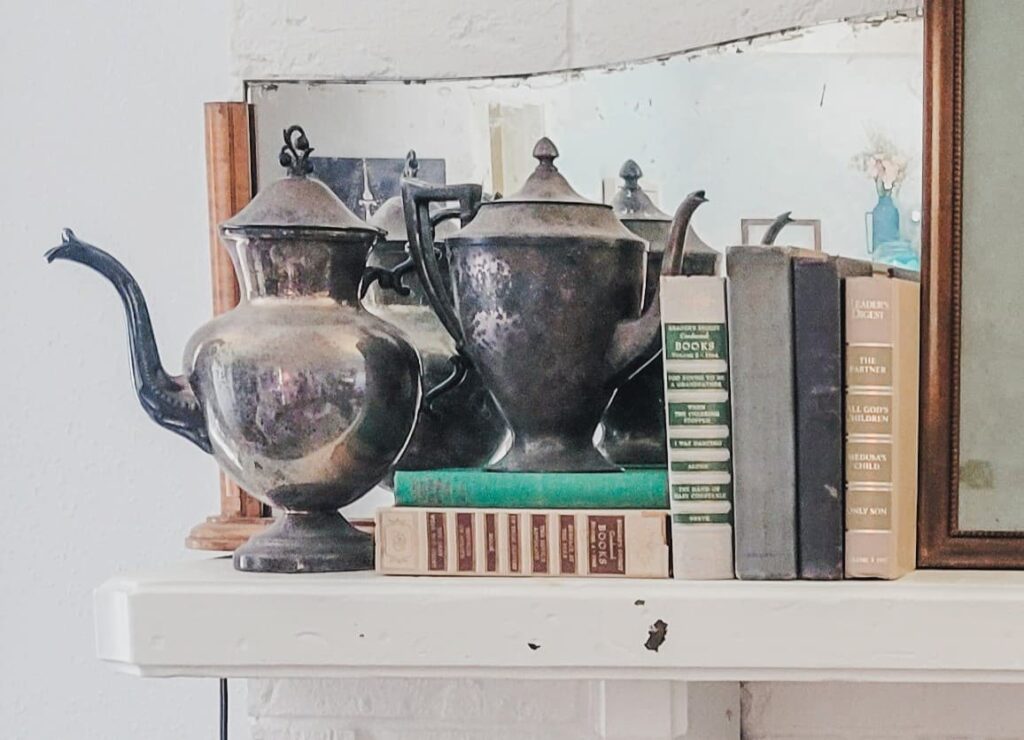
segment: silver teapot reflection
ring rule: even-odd
[[[625,466],[667,465],[663,363],[660,351],[657,357],[636,375],[621,386],[601,421],[598,448],[613,462]],[[656,294],[664,256],[674,220],[655,205],[639,183],[643,173],[638,164],[631,159],[622,164],[619,175],[624,181],[612,200],[612,208],[627,229],[649,242],[650,250],[647,263],[645,304],[650,302]],[[706,244],[688,223],[684,236],[681,275],[716,275],[720,268],[721,254]]]
[[[359,306],[358,287],[368,251],[382,233],[358,219],[326,186],[310,175],[309,144],[300,127],[287,128],[280,159],[290,175],[266,187],[250,204],[219,228],[241,284],[241,304],[202,326],[186,344],[183,376],[170,376],[161,365],[145,300],[135,280],[116,259],[65,231],[62,245],[47,253],[48,260],[63,259],[84,263],[109,279],[122,298],[127,315],[133,375],[140,402],[154,420],[212,454],[229,476],[260,500],[282,511],[276,523],[235,552],[234,563],[239,570],[286,572],[356,570],[373,568],[372,539],[349,524],[336,510],[359,498],[383,478],[407,445],[417,416],[421,395],[419,357],[400,332]]]
[[[483,466],[498,453],[509,437],[506,423],[484,386],[479,374],[470,367],[453,367],[454,342],[431,308],[407,250],[407,231],[401,195],[385,200],[368,223],[383,230],[386,235],[371,248],[362,286],[364,308],[405,332],[418,351],[423,365],[423,385],[431,390],[429,399],[422,410],[409,444],[394,470],[418,470],[444,468],[477,468]],[[436,208],[431,211],[440,239],[458,230],[453,220],[459,212]],[[415,151],[408,151],[404,177],[416,177],[419,167]],[[447,278],[447,263],[442,260],[441,269]],[[394,481],[390,475],[383,483],[390,486]]]

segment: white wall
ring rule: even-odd
[[[217,507],[214,462],[146,419],[131,390],[122,308],[110,285],[78,265],[45,263],[42,252],[58,243],[61,226],[72,226],[81,237],[118,255],[135,273],[147,293],[167,366],[177,373],[184,341],[210,313],[202,102],[241,94],[228,75],[228,9],[225,3],[185,0],[165,3],[8,0],[2,4],[3,39],[0,43],[0,134],[4,149],[0,195],[0,243],[4,260],[0,329],[3,434],[0,449],[0,497],[4,523],[0,546],[0,736],[7,740],[174,740],[216,737],[217,689],[215,681],[148,682],[116,675],[94,658],[91,590],[111,574],[180,559],[188,528]]]
[[[656,57],[730,41],[840,19],[916,10],[923,0],[634,0],[628,3],[605,0],[495,0],[414,2],[410,0],[386,0],[354,2],[266,0],[233,0],[232,73],[237,80],[278,79],[418,79],[507,75],[604,65]]]

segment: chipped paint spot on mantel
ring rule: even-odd
[[[416,79],[516,75],[608,65],[658,57],[841,19],[881,18],[894,13],[916,12],[923,0],[640,0],[628,3],[609,3],[602,0],[482,0],[472,3],[441,2],[411,3],[401,0],[381,0],[342,3],[316,0],[299,5],[281,0],[234,0],[231,30],[231,68],[238,86],[248,80],[301,79]]]

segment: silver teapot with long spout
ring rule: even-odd
[[[611,461],[624,466],[666,465],[667,461],[663,365],[660,351],[656,358],[632,378],[622,385],[602,418],[598,447]],[[612,199],[612,208],[627,229],[649,242],[650,248],[647,269],[647,303],[654,296],[662,269],[662,263],[674,219],[657,207],[639,183],[643,173],[639,165],[631,159],[624,162],[618,174],[624,182]],[[695,232],[691,224],[685,230],[681,272],[685,275],[716,275],[721,262],[721,254],[705,243]]]
[[[532,152],[539,163],[520,191],[503,199],[483,202],[479,185],[436,186],[406,178],[402,184],[411,253],[428,299],[452,337],[460,356],[479,373],[512,429],[513,441],[508,453],[487,468],[498,471],[595,471],[619,469],[592,444],[595,430],[616,389],[658,354],[660,346],[660,309],[654,298],[643,311],[648,245],[619,222],[609,206],[590,201],[575,193],[553,163],[559,153],[550,139],[542,138]],[[430,214],[432,203],[458,201],[463,228],[445,239],[443,247],[450,274],[446,281],[437,255]],[[664,265],[677,265],[686,224],[704,194],[696,192],[680,208],[676,218],[677,239],[671,241]]]
[[[300,127],[287,128],[280,158],[290,175],[264,188],[239,214],[220,226],[221,237],[232,258],[243,296],[238,306],[203,325],[186,344],[183,375],[171,376],[161,365],[145,300],[135,280],[116,259],[65,231],[63,243],[48,253],[46,258],[78,261],[108,278],[121,296],[127,314],[133,374],[138,397],[155,422],[185,437],[214,457],[231,479],[280,512],[276,522],[233,554],[236,569],[281,572],[361,570],[374,566],[371,536],[354,529],[337,511],[357,499],[382,479],[404,450],[416,421],[421,395],[419,358],[401,332],[359,306],[358,290],[368,251],[382,233],[356,217],[322,182],[311,176],[310,145]]]

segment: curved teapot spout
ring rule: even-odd
[[[70,229],[63,229],[61,245],[48,251],[45,256],[48,262],[63,259],[81,263],[98,272],[109,280],[122,299],[127,318],[131,361],[134,383],[140,402],[149,416],[160,425],[188,439],[207,452],[212,451],[202,408],[184,376],[170,376],[162,367],[145,299],[136,281],[122,264],[105,252],[78,239]]]
[[[763,235],[761,242],[761,246],[772,246],[780,233],[787,225],[793,222],[791,215],[791,211],[786,211],[775,218]]]
[[[641,369],[658,355],[661,349],[661,313],[657,293],[652,298],[647,309],[639,318],[620,322],[616,327],[612,343],[607,356],[610,369],[610,384],[616,387]],[[690,221],[696,209],[707,200],[703,189],[689,194],[676,210],[668,239],[662,264],[661,275],[680,275],[683,267],[684,243]]]

